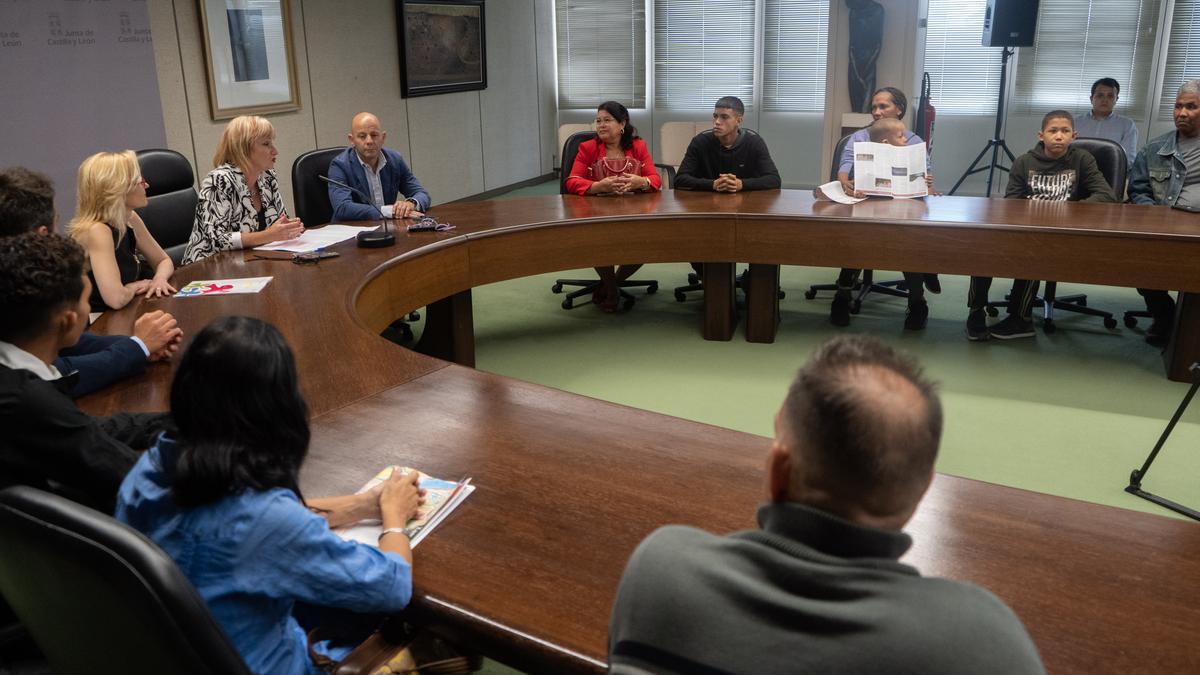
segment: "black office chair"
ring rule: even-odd
[[[293,198],[297,217],[308,227],[317,227],[329,223],[332,219],[332,208],[328,195],[328,185],[319,179],[319,175],[328,176],[331,161],[338,155],[346,150],[345,146],[312,150],[301,154],[293,163],[291,171]]]
[[[687,285],[676,287],[673,292],[676,302],[683,302],[687,299],[686,294],[690,292],[704,291],[703,283],[701,277],[701,263],[690,263],[694,271],[689,273],[687,277],[688,281]],[[735,277],[735,288],[739,289],[743,287],[744,273]],[[778,298],[782,300],[786,297],[786,293],[781,290],[778,293]],[[748,133],[757,134],[753,130],[745,129]],[[675,173],[672,168],[672,175]]]
[[[328,194],[328,185],[317,176],[328,176],[330,163],[336,156],[345,151],[345,146],[307,151],[295,159],[291,170],[293,197],[297,217],[308,227],[318,227],[330,223],[333,211]],[[399,341],[405,342],[413,340],[412,328],[405,321],[416,321],[420,319],[420,312],[411,312],[406,318],[394,321],[388,329],[397,332]]]
[[[136,210],[157,242],[177,266],[179,266],[192,231],[198,198],[194,185],[195,180],[192,166],[186,157],[176,151],[167,149],[146,149],[136,152],[138,164],[143,177],[149,184],[147,190],[148,202],[146,206]]]
[[[1057,281],[1046,281],[1044,294],[1034,297],[1033,305],[1043,307],[1043,330],[1047,335],[1056,331],[1053,315],[1055,309],[1084,315],[1102,317],[1104,327],[1110,330],[1117,328],[1117,322],[1112,313],[1088,307],[1086,294],[1074,294],[1063,296],[1057,296]],[[1118,143],[1106,139],[1082,137],[1072,142],[1073,146],[1089,152],[1095,159],[1100,170],[1118,198],[1124,194],[1128,164],[1124,150]],[[1007,300],[988,302],[987,311],[990,316],[997,316],[999,306],[1005,306],[1009,303]],[[1125,319],[1128,326],[1136,325],[1136,318],[1131,325],[1128,311]]]
[[[169,556],[143,535],[105,515],[58,496],[25,486],[16,486],[0,492],[0,590],[43,651],[54,673],[124,674],[128,672],[206,674],[250,674],[236,649],[211,615],[206,604]]]
[[[860,311],[862,302],[870,293],[875,293],[903,298],[908,298],[907,285],[904,279],[874,282],[872,269],[863,269],[860,274],[852,289],[855,293],[851,301],[850,312],[857,315]],[[843,153],[852,136],[848,135],[841,138],[835,147],[831,163],[830,174],[830,180],[837,180],[838,171]],[[819,291],[837,292],[838,288],[838,283],[811,285],[804,295],[806,299],[814,299]]]
[[[560,169],[560,194],[567,194],[566,183],[578,152],[579,145],[595,137],[595,132],[585,131],[572,134],[564,144]],[[557,279],[550,290],[554,293],[562,293],[565,287],[578,287],[565,296],[561,306],[568,310],[578,306],[573,303],[577,298],[591,295],[600,284],[600,279]],[[620,295],[624,310],[630,309],[636,301],[634,296],[623,289],[644,286],[646,294],[657,293],[659,282],[655,280],[628,280],[620,281]],[[667,165],[656,164],[660,177],[664,177],[664,187],[673,188],[674,180],[674,168]]]

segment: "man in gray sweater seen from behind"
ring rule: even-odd
[[[937,394],[914,361],[871,337],[837,338],[821,346],[800,371],[775,419],[776,435],[768,455],[766,483],[770,502],[758,508],[759,529],[720,537],[691,527],[667,526],[653,533],[635,550],[624,573],[614,605],[609,634],[610,667],[613,673],[1045,673],[1036,649],[1017,616],[990,592],[969,584],[924,576],[898,560],[913,541],[901,531],[913,514],[931,482],[942,428],[942,409]]]

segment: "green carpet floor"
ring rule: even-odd
[[[1131,470],[1140,466],[1188,387],[1165,380],[1159,352],[1142,341],[1145,319],[1138,328],[1107,331],[1097,319],[1057,312],[1058,332],[1033,338],[1008,342],[969,343],[964,336],[966,277],[943,276],[944,293],[930,297],[931,317],[926,331],[903,331],[904,300],[872,295],[847,329],[829,325],[827,296],[807,301],[802,294],[809,284],[831,282],[836,270],[783,266],[781,323],[775,344],[747,344],[740,328],[732,342],[706,342],[699,337],[700,296],[676,303],[670,289],[686,282],[687,264],[647,265],[637,276],[661,281],[660,293],[641,297],[631,312],[607,316],[591,304],[567,312],[558,307],[562,297],[548,292],[554,278],[594,275],[589,269],[530,277],[476,288],[473,298],[478,368],[596,398],[766,436],[772,434],[772,419],[796,369],[820,342],[837,334],[871,333],[915,354],[939,383],[946,414],[945,434],[937,467],[940,472],[1167,516],[1170,512],[1123,492]],[[1185,416],[1144,482],[1145,489],[1194,507],[1200,506],[1200,407]],[[1087,292],[1090,304],[1118,313],[1143,306],[1133,289],[1067,284],[1062,292]],[[555,183],[510,192],[512,196],[555,193]],[[1007,279],[993,284],[994,297],[1008,290]],[[880,272],[876,278],[898,278],[897,274]]]

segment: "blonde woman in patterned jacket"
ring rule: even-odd
[[[298,237],[305,230],[300,220],[288,217],[282,201],[274,168],[277,156],[273,125],[264,118],[256,116],[241,116],[231,120],[224,131],[214,157],[214,168],[202,182],[191,236],[182,259],[183,265],[198,261],[224,250],[247,248]]]

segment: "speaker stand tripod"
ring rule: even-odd
[[[988,141],[967,170],[954,185],[949,194],[954,195],[965,180],[971,175],[982,172],[987,170],[987,187],[986,196],[991,198],[994,172],[998,170],[1008,172],[1009,168],[1002,166],[999,162],[1001,149],[1007,157],[1010,165],[1015,161],[1015,157],[1008,147],[1002,134],[1005,119],[1004,114],[1006,101],[1007,65],[1010,57],[1015,53],[1015,49],[1010,47],[1002,47],[1002,65],[997,102],[997,109],[993,136]],[[991,159],[987,166],[978,166],[990,150]]]
[[[1193,519],[1200,520],[1200,512],[1188,507],[1145,491],[1141,489],[1141,483],[1153,462],[1200,387],[1200,363],[1193,363],[1188,369],[1193,375],[1194,382],[1190,388],[1141,468],[1133,471],[1130,477],[1130,482],[1125,491]]]

